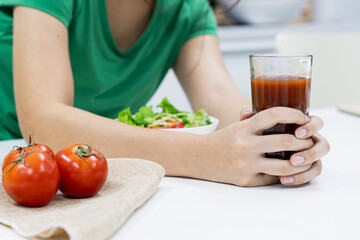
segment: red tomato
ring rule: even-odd
[[[169,127],[170,128],[184,128],[185,124],[182,122],[175,122],[174,124]]]
[[[155,129],[160,129],[175,128],[184,128],[185,124],[183,122],[179,121],[180,122],[167,122],[172,124],[170,124],[170,125],[166,127],[162,126],[157,126],[151,128]]]
[[[58,168],[53,158],[44,152],[38,151],[32,151],[34,152],[23,153],[18,157],[14,157],[19,159],[12,163],[6,165],[3,171],[2,179],[2,183],[6,192],[12,199],[18,203],[26,206],[37,207],[43,206],[49,203],[55,196],[59,187],[60,181],[60,176]],[[12,156],[17,156],[17,152]]]
[[[43,144],[33,144],[26,147],[26,151],[31,151],[33,149],[38,149],[40,151],[47,153],[50,157],[54,158],[55,156],[54,152],[47,146]]]
[[[28,152],[33,151],[41,151],[47,153],[52,159],[54,158],[54,154],[52,150],[47,146],[43,144],[30,144],[29,146],[25,147],[13,147],[16,149],[7,154],[3,161],[2,166],[2,171],[4,171],[5,167],[10,163],[15,160],[17,160],[22,152],[23,150],[24,157]]]
[[[2,164],[2,172],[4,172],[5,167],[13,161],[16,160],[18,160],[20,156],[21,152],[21,150],[17,149],[15,150],[14,150],[8,153],[5,157]]]
[[[88,145],[82,144],[77,144],[65,148],[58,152],[55,157],[56,162],[59,168],[61,178],[60,189],[61,192],[68,196],[77,198],[90,197],[96,194],[101,189],[105,182],[108,174],[108,167],[106,159],[101,153]]]

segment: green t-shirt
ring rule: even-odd
[[[116,118],[118,112],[127,107],[136,110],[147,102],[156,90],[167,72],[173,65],[180,49],[187,40],[200,35],[209,34],[216,35],[217,26],[215,18],[207,0],[157,0],[155,10],[147,28],[138,41],[126,52],[119,50],[114,40],[109,26],[105,0],[0,0],[0,95],[1,99],[0,114],[0,140],[18,138],[22,137],[18,126],[14,99],[12,77],[12,42],[13,22],[12,17],[13,7],[17,5],[26,6],[43,11],[57,18],[67,27],[69,34],[69,50],[75,88],[74,106],[105,117]]]

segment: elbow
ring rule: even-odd
[[[59,121],[57,116],[61,116],[61,110],[57,107],[49,106],[44,107],[36,107],[24,109],[20,108],[17,112],[19,126],[23,137],[28,144],[30,143],[30,138],[32,142],[48,144],[50,143],[49,139],[55,135],[54,129],[58,125],[57,122]]]

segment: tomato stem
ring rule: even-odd
[[[82,146],[80,146],[76,149],[75,154],[85,161],[88,162],[88,160],[84,157],[95,156],[102,157],[101,155],[95,152],[91,152],[92,149],[90,145],[84,144],[88,147],[86,149]]]
[[[32,142],[31,135],[30,133],[29,135],[29,143],[27,147],[15,146],[13,146],[12,151],[17,150],[22,150],[26,148],[30,147],[34,145],[36,145],[36,143],[32,143],[31,140]]]
[[[27,147],[30,147],[37,144],[37,143],[34,142],[33,144],[32,141],[31,135],[29,132],[29,143]]]
[[[12,150],[11,151],[17,150],[21,150],[25,148],[23,147],[17,146],[13,146]]]
[[[21,147],[21,152],[19,158],[10,162],[9,165],[13,163],[14,163],[11,167],[6,173],[9,173],[19,162],[23,162],[24,164],[23,160],[24,156],[23,157],[24,151],[23,147],[22,149]]]
[[[9,165],[12,163],[14,163],[11,167],[6,173],[9,173],[17,164],[21,162],[24,166],[28,167],[30,166],[27,166],[25,162],[25,158],[32,152],[37,149],[40,149],[38,148],[31,149],[29,152],[28,151],[24,157],[25,149],[26,148],[21,148],[21,152],[19,158],[10,162]]]

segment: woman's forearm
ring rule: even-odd
[[[25,118],[20,118],[20,122],[24,138],[31,133],[33,141],[49,145],[55,152],[70,144],[85,143],[93,146],[109,158],[122,157],[138,158],[147,159],[158,163],[165,167],[167,175],[190,177],[194,177],[194,162],[202,158],[202,150],[206,141],[206,137],[198,135],[171,132],[159,130],[141,128],[118,122],[114,120],[95,115],[85,111],[61,104],[55,104],[46,107],[47,111],[35,111],[29,112]]]

